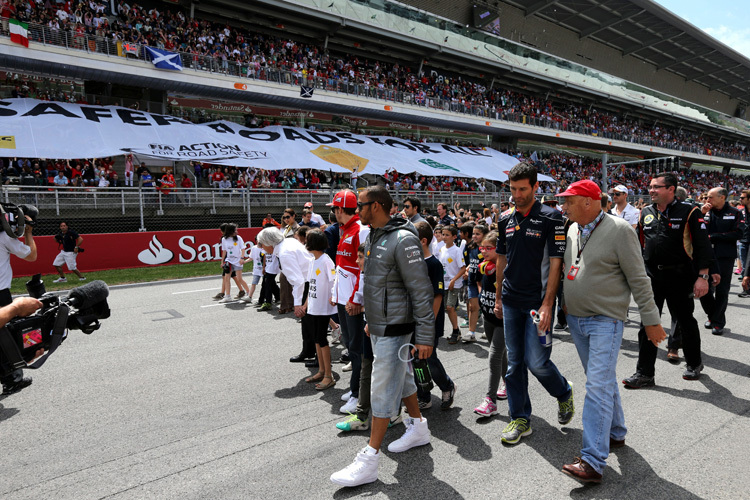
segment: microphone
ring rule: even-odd
[[[108,297],[109,291],[106,283],[100,280],[96,280],[70,291],[68,298],[69,301],[72,306],[78,309],[88,309],[97,304],[103,301]]]

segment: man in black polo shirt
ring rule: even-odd
[[[69,270],[75,273],[82,282],[86,278],[77,270],[77,256],[79,252],[79,247],[83,240],[79,234],[69,228],[67,222],[60,222],[60,232],[54,238],[62,248],[60,252],[56,257],[53,263],[60,277],[53,281],[56,283],[67,282],[62,265],[67,265]]]
[[[522,437],[531,433],[530,419],[531,404],[528,392],[528,368],[550,394],[558,400],[558,422],[566,425],[572,418],[574,411],[572,386],[550,360],[551,346],[545,347],[540,341],[537,327],[530,314],[531,310],[538,310],[540,319],[539,330],[546,332],[550,330],[553,315],[552,311],[558,286],[566,243],[563,218],[560,212],[535,200],[534,195],[538,188],[537,168],[520,162],[509,171],[510,188],[517,206],[501,214],[498,224],[497,263],[497,289],[503,292],[496,297],[495,312],[498,318],[504,318],[504,329],[508,359],[506,385],[511,421],[502,432],[502,442],[515,445]]]
[[[437,207],[438,219],[438,224],[444,226],[455,225],[455,221],[451,218],[448,212],[448,206],[444,203],[438,203]]]

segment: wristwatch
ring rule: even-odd
[[[710,277],[710,275],[708,274],[702,274],[698,275],[699,278],[703,278],[704,280],[709,281]]]

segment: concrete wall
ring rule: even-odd
[[[590,39],[580,40],[578,35],[572,31],[558,26],[534,16],[526,17],[522,10],[499,1],[501,36],[516,42],[520,42],[579,64],[593,68],[708,108],[733,116],[739,102],[719,92],[709,92],[708,88],[694,82],[686,82],[684,78],[665,70],[657,71],[655,67],[631,55],[623,57],[620,51]],[[472,0],[400,0],[405,3],[426,11],[466,24],[472,24]]]

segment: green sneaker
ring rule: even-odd
[[[345,432],[356,431],[367,431],[370,427],[369,421],[364,421],[360,420],[356,414],[350,414],[350,416],[344,421],[336,424],[337,429]]]
[[[267,302],[266,302],[261,305],[261,307],[257,310],[262,311],[267,311],[272,309],[272,307],[271,303]]]
[[[573,389],[572,384],[568,382],[570,389],[570,396],[566,401],[562,402],[558,401],[559,408],[558,411],[558,422],[562,425],[568,424],[571,420],[575,412],[574,402],[573,395]]]
[[[511,421],[503,430],[501,434],[501,441],[508,444],[517,444],[523,436],[530,435],[532,432],[529,421],[524,418],[519,418]]]

